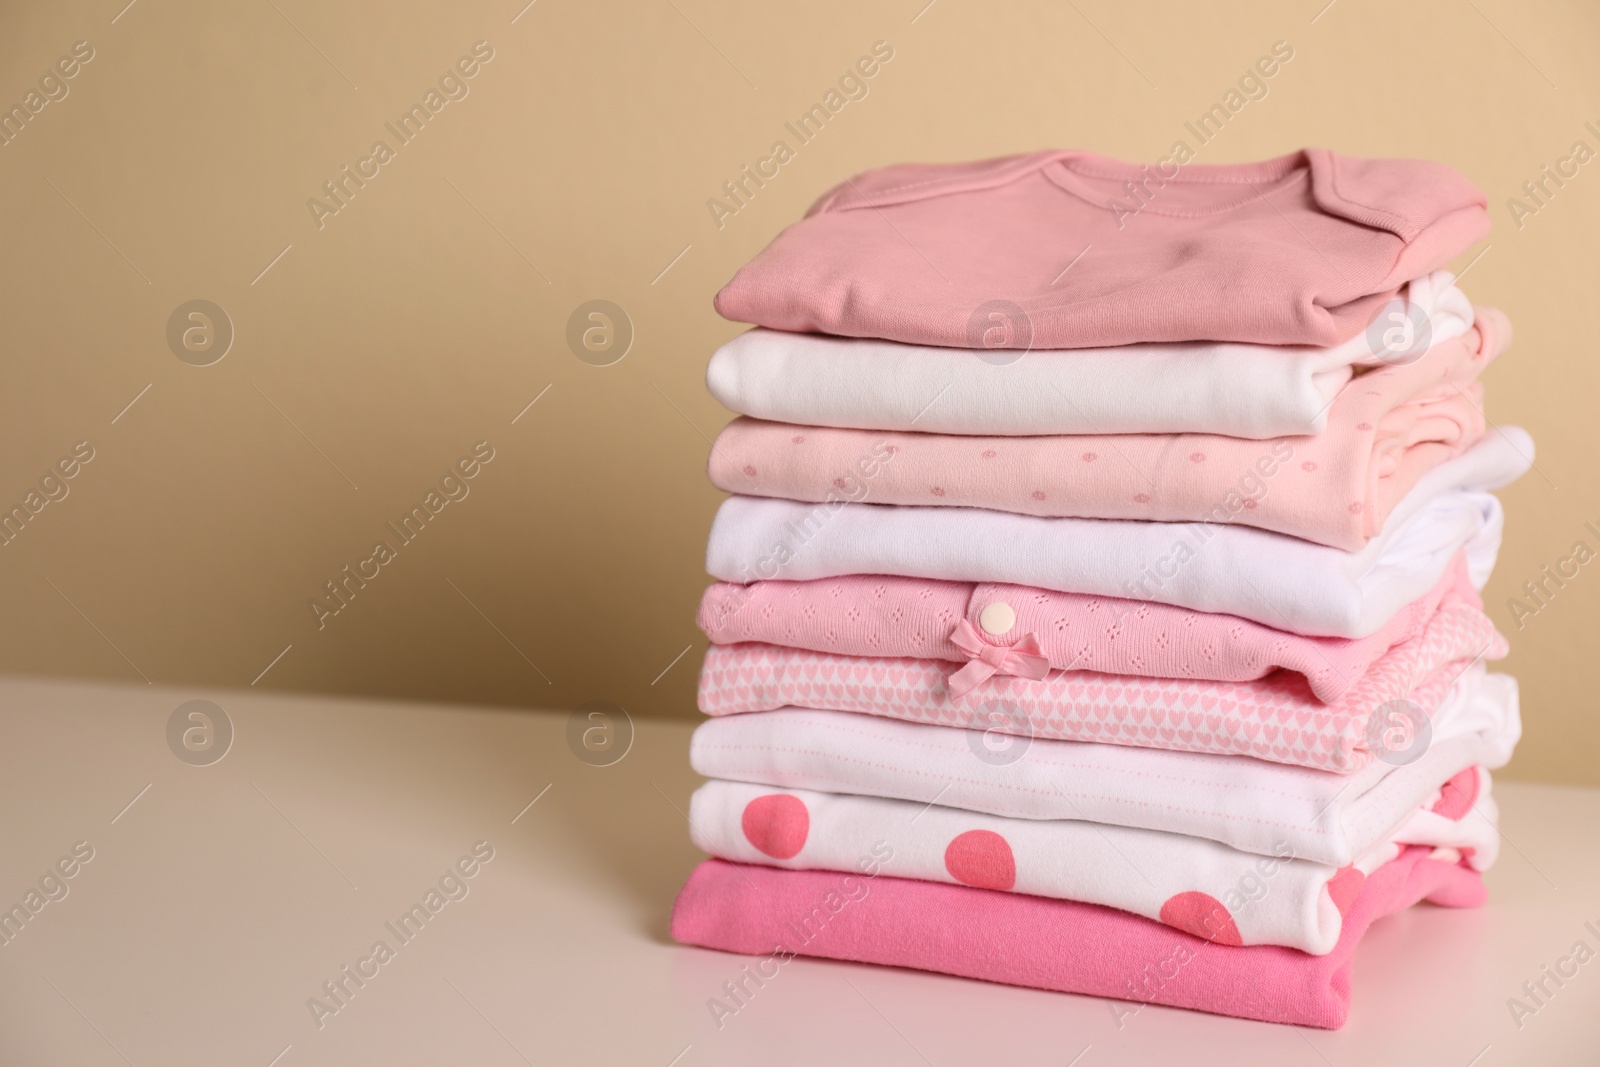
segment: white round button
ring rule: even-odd
[[[979,617],[979,622],[982,629],[992,636],[1000,636],[1012,630],[1016,620],[1015,613],[1011,606],[1003,602],[993,602],[983,608]]]

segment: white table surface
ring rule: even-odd
[[[684,810],[697,780],[687,766],[688,724],[639,722],[631,751],[609,768],[580,763],[566,744],[567,714],[10,680],[0,682],[0,907],[10,908],[80,840],[95,854],[0,951],[0,1064],[171,1065],[637,1064],[654,1067],[724,1064],[1066,1064],[1493,1065],[1600,1064],[1600,959],[1588,962],[1517,1028],[1506,1002],[1581,939],[1600,952],[1600,875],[1600,791],[1497,782],[1505,843],[1484,910],[1416,909],[1376,924],[1357,954],[1352,1022],[1333,1034],[1152,1007],[1119,1019],[1110,1002],[905,971],[797,959],[718,1030],[706,1005],[744,959],[670,943],[666,919],[677,888],[700,857],[688,842]],[[495,857],[320,1028],[306,1002],[381,939],[399,944],[386,928],[480,840]],[[183,763],[167,745],[167,721],[176,707],[198,697],[225,709],[235,734],[225,758],[204,767]]]

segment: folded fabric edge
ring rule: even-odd
[[[1465,866],[1428,859],[1427,848],[1411,847],[1372,874],[1351,905],[1337,947],[1321,958],[1277,946],[1234,947],[1218,945],[1153,921],[1099,906],[891,877],[783,870],[711,859],[694,869],[674,905],[670,933],[678,942],[747,955],[806,956],[910,968],[1013,985],[1191,1009],[1254,1020],[1338,1029],[1348,1018],[1352,961],[1359,940],[1374,921],[1424,900],[1448,907],[1477,907],[1487,897],[1480,877]]]

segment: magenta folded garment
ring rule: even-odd
[[[1162,678],[1249,682],[1281,669],[1303,675],[1319,701],[1338,701],[1390,648],[1417,637],[1443,605],[1459,604],[1482,609],[1462,552],[1430,593],[1406,606],[1375,634],[1361,638],[1306,637],[1235,617],[1147,601],[1058,592],[1009,584],[961,582],[879,575],[854,575],[807,581],[761,581],[749,584],[718,583],[706,589],[697,622],[714,644],[753,642],[841,655],[936,660],[954,664],[948,684],[957,698],[1007,666],[1010,650],[1037,649],[1035,663],[1055,669]]]
[[[1479,875],[1465,866],[1428,859],[1429,849],[1414,846],[1369,876],[1347,911],[1337,947],[1322,957],[1276,946],[1237,947],[1214,943],[1145,918],[1094,905],[892,877],[782,870],[709,859],[691,873],[674,906],[670,933],[679,942],[747,955],[774,956],[781,962],[798,955],[912,968],[1014,985],[1193,1009],[1248,1019],[1334,1029],[1343,1025],[1349,1013],[1353,959],[1358,942],[1372,922],[1424,900],[1449,907],[1477,907],[1487,897]]]
[[[1441,266],[1489,232],[1486,200],[1472,183],[1447,165],[1416,160],[1365,159],[1310,149],[1256,164],[1190,164],[1186,155],[1142,167],[1079,151],[1048,151],[972,163],[891,166],[861,174],[834,188],[741,270],[715,298],[723,317],[779,329],[978,349],[1082,348],[1186,340],[1332,345],[1361,333],[1403,284]]]
[[[741,417],[726,426],[713,445],[708,471],[713,484],[727,492],[814,502],[835,499],[840,492],[871,503],[983,508],[1036,516],[1187,522],[1200,521],[1249,525],[1356,552],[1378,533],[1396,504],[1428,470],[1468,449],[1484,433],[1480,372],[1507,344],[1510,331],[1504,314],[1480,307],[1475,327],[1407,362],[1360,374],[1334,399],[1324,434],[1256,441],[1211,434],[1141,434],[986,437],[804,426]]]
[[[1070,671],[1042,677],[1018,677],[1025,664],[1001,663],[1010,673],[998,673],[960,696],[952,696],[944,661],[834,655],[753,643],[709,647],[700,678],[699,707],[712,716],[791,706],[852,712],[1044,739],[1091,741],[1179,751],[1247,755],[1270,761],[1346,773],[1361,769],[1372,756],[1374,722],[1390,722],[1395,714],[1416,722],[1432,714],[1456,679],[1473,661],[1504,657],[1508,645],[1481,610],[1460,602],[1437,611],[1420,636],[1389,649],[1338,701],[1324,704],[1302,676],[1282,671],[1253,682],[1192,681]]]

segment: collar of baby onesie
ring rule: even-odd
[[[1141,201],[1140,212],[1171,217],[1194,218],[1229,213],[1306,180],[1317,166],[1317,150],[1306,149],[1269,160],[1242,164],[1180,164],[1168,157],[1150,164],[1134,164],[1087,152],[1063,152],[1042,163],[1041,172],[1052,183],[1092,205],[1105,207],[1109,193],[1103,186],[1091,184],[1091,179],[1125,182],[1145,190],[1156,190],[1155,195]],[[1207,200],[1201,207],[1190,202],[1181,207],[1162,202],[1158,189],[1167,185],[1208,193]]]
[[[812,206],[806,215],[866,208],[879,209],[943,196],[997,188],[1036,174],[1088,203],[1104,207],[1108,193],[1087,181],[1097,177],[1149,186],[1156,181],[1195,188],[1214,185],[1218,192],[1216,203],[1197,209],[1190,205],[1180,210],[1146,198],[1140,211],[1182,217],[1207,217],[1233,211],[1309,179],[1309,192],[1317,207],[1331,215],[1412,241],[1445,211],[1484,203],[1482,193],[1463,176],[1444,166],[1416,160],[1350,157],[1310,146],[1274,159],[1242,164],[1180,164],[1169,155],[1153,163],[1135,164],[1080,150],[1047,150],[971,163],[882,168],[859,175],[830,190]],[[1433,203],[1441,196],[1449,203]]]

